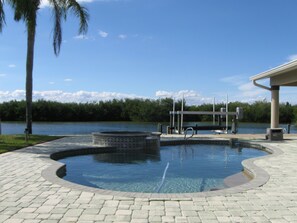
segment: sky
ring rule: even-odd
[[[33,77],[34,100],[42,99],[66,102],[96,102],[102,100],[130,98],[140,98],[157,99],[167,97],[179,99],[184,96],[187,104],[197,104],[217,102],[231,101],[252,102],[260,100],[270,101],[270,92],[253,86],[250,77],[297,58],[297,0],[147,0],[84,0],[78,1],[88,9],[90,16],[88,34],[78,35],[78,20],[70,13],[63,25],[63,40],[60,55],[55,57],[52,44],[53,30],[53,15],[47,1],[44,0],[38,12]],[[0,101],[21,100],[25,98],[26,28],[24,22],[14,22],[12,10],[5,4],[6,23],[0,36]],[[297,88],[281,87],[280,101],[297,104]]]

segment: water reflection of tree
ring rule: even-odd
[[[140,151],[136,150],[131,150],[133,151],[126,151],[128,152],[123,151],[108,153],[97,154],[93,155],[93,159],[99,162],[113,163],[116,164],[131,164],[144,163],[149,161],[153,162],[157,162],[161,160],[160,155],[160,150],[151,150],[147,151],[141,150]]]

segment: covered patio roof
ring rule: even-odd
[[[279,66],[269,70],[256,75],[250,78],[254,83],[258,80],[260,80],[270,78],[270,86],[297,86],[297,60],[295,60],[288,63]]]
[[[279,127],[279,94],[280,86],[297,86],[297,60],[295,60],[288,63],[279,66],[251,77],[250,79],[252,80],[254,85],[270,91],[271,93],[271,129],[275,129]],[[265,86],[258,83],[256,82],[259,80],[268,79],[269,77],[270,83],[270,87]]]

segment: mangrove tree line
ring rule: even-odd
[[[154,100],[146,99],[131,99],[104,101],[89,103],[65,103],[41,100],[33,102],[33,121],[69,121],[73,122],[96,121],[126,121],[149,122],[169,122],[169,111],[171,111],[173,102],[169,97],[165,99]],[[239,102],[229,102],[229,111],[235,111],[236,107],[243,107],[244,115],[242,122],[257,122],[266,123],[270,122],[270,102],[264,101],[257,101],[252,104]],[[0,117],[2,121],[24,121],[26,112],[26,101],[10,101],[0,103]],[[297,105],[292,105],[288,103],[282,103],[280,106],[280,122],[285,124],[288,123],[295,123],[297,120]],[[185,110],[192,111],[212,111],[214,105],[210,104],[203,104],[201,105],[192,105],[190,106],[184,105]],[[205,116],[185,116],[185,121],[212,121],[212,116],[207,115]],[[176,103],[176,110],[181,110],[181,100]],[[216,111],[225,106],[224,104],[216,104]]]

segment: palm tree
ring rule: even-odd
[[[14,18],[16,22],[21,20],[25,22],[27,30],[27,50],[26,73],[26,120],[27,130],[29,134],[32,134],[32,101],[33,79],[33,72],[34,50],[35,37],[36,27],[37,13],[40,7],[41,0],[0,0],[0,33],[5,23],[4,2],[11,6],[14,11]],[[62,19],[66,20],[68,11],[69,11],[79,18],[80,23],[79,26],[79,34],[84,34],[87,32],[89,15],[85,7],[81,6],[76,0],[48,0],[53,12],[54,16],[53,41],[53,46],[55,55],[59,54],[62,41],[62,32],[61,25]]]

